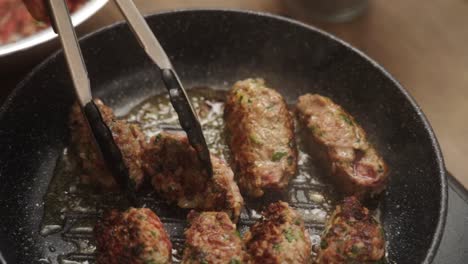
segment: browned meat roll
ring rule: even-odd
[[[101,158],[93,141],[91,132],[78,104],[75,104],[72,108],[69,125],[71,133],[71,139],[72,147],[79,157],[83,172],[81,177],[82,183],[92,183],[107,189],[117,189],[117,184],[112,175]],[[103,104],[100,99],[94,100],[100,111],[105,122],[111,130],[115,142],[120,149],[125,163],[129,171],[130,179],[134,182],[136,189],[140,186],[143,180],[142,158],[144,141],[144,136],[138,127],[116,118],[111,108]]]
[[[248,256],[244,250],[242,239],[236,229],[236,225],[232,223],[227,214],[223,212],[208,212],[198,213],[193,211],[187,216],[191,226],[185,231],[186,239],[182,262],[185,264],[235,264],[248,263]]]
[[[263,79],[247,79],[234,84],[227,97],[224,115],[226,124],[227,140],[232,153],[236,174],[241,189],[251,196],[256,197],[262,196],[265,190],[270,189],[278,190],[286,187],[290,179],[294,176],[297,166],[297,150],[295,144],[293,119],[282,96],[274,90],[266,87]]]
[[[363,207],[356,197],[346,197],[342,204],[337,207],[328,222],[326,228],[322,237],[320,249],[317,260],[318,264],[330,264],[361,263],[365,264],[384,263],[383,261],[385,250],[385,245],[383,229],[373,217],[369,215],[368,209]]]
[[[326,97],[314,94],[307,94],[300,97],[297,104],[297,109],[298,115],[304,126],[306,131],[306,137],[310,137],[311,149],[311,153],[317,157],[330,172],[339,188],[348,195],[356,195],[361,196],[367,193],[372,194],[379,193],[384,189],[387,177],[388,168],[382,158],[368,141],[365,132],[356,122],[353,117],[339,106]]]
[[[122,263],[135,264],[162,263],[160,264],[172,263],[172,245],[166,232],[158,216],[149,209],[143,208],[131,208],[124,212],[113,210],[107,213],[104,217],[96,226],[94,231],[97,243],[97,257],[96,259],[98,264],[118,264]]]
[[[298,213],[294,210],[285,202],[277,202],[272,204],[262,213],[263,218],[252,226],[250,230],[245,236],[244,240],[246,244],[247,251],[253,260],[253,263],[268,263],[272,264],[279,263],[311,263],[311,242],[307,231],[304,226],[304,222]]]
[[[221,159],[213,155],[211,157],[213,168],[213,178],[208,177],[206,170],[202,168],[196,153],[189,143],[186,136],[162,132],[151,139],[150,143],[147,147],[144,159],[144,166],[154,188],[164,197],[170,201],[177,202],[178,206],[185,208],[190,208],[203,210],[226,211],[236,222],[243,205],[243,199],[235,182],[233,173],[229,166]]]

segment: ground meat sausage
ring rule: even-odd
[[[383,229],[378,223],[370,214],[368,209],[362,206],[356,197],[346,197],[341,205],[337,206],[333,214],[328,221],[326,228],[322,236],[317,262],[319,264],[333,264],[360,263],[367,264],[384,263],[383,261],[385,250],[385,245]]]
[[[238,231],[236,229],[236,225],[232,223],[227,214],[223,212],[204,212],[200,213],[193,211],[188,216],[190,227],[185,231],[186,239],[182,262],[184,264],[202,264],[206,263],[215,264],[233,264],[248,263],[248,256],[244,250],[243,243]]]
[[[287,186],[290,179],[294,176],[297,166],[297,150],[295,144],[293,119],[282,96],[274,90],[266,87],[263,79],[248,79],[236,82],[228,94],[225,107],[224,117],[226,122],[227,142],[231,150],[240,188],[249,195],[255,197],[261,197],[267,189],[279,190]]]
[[[82,169],[81,180],[84,183],[92,183],[104,188],[116,190],[118,187],[112,175],[105,165],[101,157],[93,140],[91,132],[78,104],[76,103],[72,108],[70,119],[71,142],[72,148],[78,155]],[[140,130],[136,125],[129,124],[125,121],[117,119],[111,108],[106,106],[100,99],[93,100],[101,112],[104,121],[109,127],[112,133],[115,142],[120,149],[125,163],[129,171],[130,178],[134,183],[137,189],[143,181],[142,155],[144,150],[144,136]]]
[[[311,259],[311,242],[307,231],[304,226],[304,223],[300,215],[285,202],[277,202],[271,204],[262,214],[263,218],[252,226],[244,238],[246,245],[247,251],[250,255],[254,263],[266,263],[270,264],[283,263],[294,263],[301,264],[310,263]]]
[[[213,167],[213,178],[209,177],[206,171],[201,165],[194,148],[190,145],[186,136],[173,133],[162,132],[150,140],[144,155],[144,166],[146,171],[150,178],[152,184],[159,194],[170,201],[175,202],[182,208],[190,208],[202,210],[210,210],[223,211],[227,212],[232,219],[236,222],[243,205],[243,199],[240,194],[239,189],[234,179],[234,174],[228,165],[218,157],[211,155],[211,159]]]
[[[297,105],[297,110],[299,118],[305,128],[306,137],[310,137],[311,149],[311,154],[315,155],[330,172],[338,186],[345,194],[361,196],[368,193],[373,194],[381,192],[385,187],[388,171],[387,167],[382,158],[368,141],[365,132],[356,122],[353,117],[339,106],[326,97],[315,94],[308,94],[300,96]]]
[[[96,259],[98,264],[118,264],[122,263],[133,264],[140,264],[159,263],[161,264],[172,263],[172,245],[162,223],[156,214],[149,209],[145,208],[131,208],[124,212],[113,210],[107,213],[100,222],[99,221],[94,230],[97,243],[97,257]]]

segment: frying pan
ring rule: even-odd
[[[437,250],[445,220],[447,204],[447,190],[445,170],[440,149],[428,122],[415,102],[396,80],[375,62],[344,42],[314,28],[285,18],[252,12],[224,10],[185,10],[148,16],[148,22],[165,48],[186,87],[206,85],[225,90],[237,80],[254,76],[264,77],[268,84],[283,94],[288,102],[293,103],[299,95],[309,92],[318,93],[328,96],[348,110],[367,131],[371,141],[385,158],[391,169],[389,185],[380,203],[381,217],[384,226],[389,260],[395,263],[430,263]],[[73,249],[76,245],[59,241],[61,236],[51,238],[43,237],[38,232],[44,210],[43,196],[46,192],[58,160],[69,139],[67,122],[70,106],[74,100],[71,84],[62,53],[57,52],[34,69],[18,86],[8,98],[0,111],[0,251],[9,263],[49,263],[45,256],[56,256]],[[116,24],[83,38],[81,43],[95,97],[101,98],[121,115],[150,96],[164,92],[159,74],[140,48],[126,25]],[[177,209],[168,207],[168,211]]]

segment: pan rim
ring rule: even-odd
[[[448,197],[447,173],[441,149],[431,125],[420,107],[410,93],[381,65],[362,51],[343,40],[333,35],[313,26],[296,20],[265,12],[238,9],[218,8],[190,8],[186,9],[178,9],[162,11],[145,15],[145,18],[181,13],[215,12],[232,13],[238,13],[263,17],[279,20],[297,26],[305,28],[310,31],[316,32],[327,38],[339,43],[357,54],[362,58],[370,63],[386,77],[395,84],[396,88],[400,91],[416,112],[429,136],[434,154],[435,152],[441,188],[441,197],[438,221],[430,246],[422,263],[427,264],[432,262],[436,254],[440,244],[446,222]],[[53,53],[36,66],[22,79],[5,99],[0,108],[0,121],[13,101],[18,95],[33,76],[50,62],[62,53],[62,48]],[[120,21],[101,28],[98,30],[91,32],[80,38],[80,42],[113,28],[124,25],[125,21]]]

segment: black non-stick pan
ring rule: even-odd
[[[275,87],[292,104],[299,95],[309,92],[319,93],[330,97],[350,112],[364,128],[391,168],[389,185],[380,202],[381,217],[387,239],[388,259],[395,263],[430,263],[437,250],[446,214],[446,185],[445,170],[441,153],[433,133],[424,115],[411,97],[384,69],[357,50],[327,34],[304,24],[275,16],[248,12],[217,10],[170,12],[149,16],[148,21],[168,53],[186,87],[205,86],[226,89],[237,80],[249,77],[263,77],[271,87]],[[92,237],[85,228],[75,228],[65,235],[61,229],[54,235],[39,234],[44,211],[44,197],[69,138],[67,123],[69,110],[74,98],[63,54],[59,52],[47,59],[22,81],[0,110],[0,245],[1,256],[9,263],[48,263],[82,247],[88,246],[89,254],[73,254],[75,261],[92,261]],[[164,91],[159,74],[139,46],[126,25],[118,24],[104,29],[80,40],[95,96],[101,98],[121,115],[147,98]],[[180,226],[170,224],[165,227],[171,232],[180,232]],[[90,240],[91,245],[82,245],[75,240],[81,238]],[[166,206],[168,211],[177,209]]]

